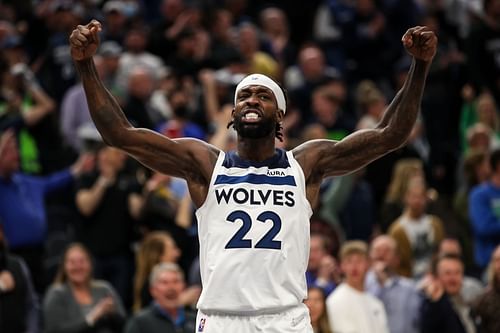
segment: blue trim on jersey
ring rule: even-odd
[[[260,162],[244,160],[237,155],[236,151],[231,151],[226,154],[222,166],[226,168],[236,167],[241,168],[255,167],[257,168],[262,167],[266,167],[269,169],[285,169],[290,167],[290,165],[286,153],[283,149],[276,149],[275,155],[266,160]]]
[[[222,184],[237,184],[242,183],[259,184],[280,185],[284,185],[297,186],[295,180],[293,176],[275,177],[259,174],[250,174],[243,176],[236,176],[218,175],[215,181],[215,185]]]

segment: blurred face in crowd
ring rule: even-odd
[[[497,246],[497,247],[493,253],[492,256],[492,268],[496,283],[499,284],[500,282],[500,246]]]
[[[373,240],[370,252],[370,258],[372,263],[377,262],[381,262],[385,264],[385,266],[395,270],[398,264],[398,257],[396,251],[396,242],[391,238],[387,236],[380,236]]]
[[[155,88],[155,81],[152,75],[147,69],[137,68],[132,70],[129,76],[128,83],[128,94],[141,100],[146,100],[150,97],[153,92]]]
[[[98,157],[98,165],[101,172],[108,172],[114,174],[123,168],[127,157],[125,153],[118,149],[107,146],[99,150]]]
[[[321,260],[326,254],[325,243],[322,235],[311,235],[310,244],[310,252],[308,264],[308,270],[314,272],[318,270],[320,266]]]
[[[160,259],[161,262],[170,263],[176,263],[181,254],[180,250],[177,246],[172,238],[168,237],[169,238],[165,238],[164,244],[163,253]]]
[[[299,65],[303,74],[307,80],[314,81],[322,77],[325,69],[325,60],[324,56],[322,52],[319,48],[312,46],[303,49],[299,54]]]
[[[459,260],[452,258],[446,258],[440,260],[437,266],[437,277],[443,286],[445,292],[449,295],[454,296],[459,294],[462,286],[463,274],[463,264]]]
[[[341,268],[345,275],[346,282],[350,285],[359,286],[363,286],[366,273],[369,267],[369,260],[365,254],[359,253],[354,252],[345,256],[341,262]]]
[[[274,34],[284,34],[288,31],[286,17],[283,11],[275,7],[271,7],[264,10],[261,14],[261,19],[263,30],[269,33]]]
[[[145,33],[141,31],[135,30],[131,30],[127,35],[125,41],[125,45],[127,49],[128,50],[133,53],[139,53],[143,51],[144,51],[147,41],[147,37]]]
[[[92,267],[90,258],[85,250],[78,246],[74,246],[67,251],[64,262],[64,270],[67,277],[68,282],[75,285],[81,285],[86,283],[90,280]]]
[[[246,26],[241,27],[239,31],[239,49],[241,53],[246,56],[250,56],[259,49],[257,31],[253,26],[249,25],[244,25]]]
[[[452,239],[443,239],[440,244],[439,247],[439,254],[442,255],[450,254],[453,255],[458,256],[460,257],[462,253],[461,246],[458,240]]]
[[[150,288],[150,293],[153,298],[162,308],[167,309],[176,309],[179,305],[179,297],[181,293],[184,289],[184,282],[182,276],[179,272],[165,270],[157,274],[156,278],[153,282]]]
[[[1,135],[0,140],[0,176],[8,178],[14,173],[19,170],[19,156],[17,143],[13,131],[6,131]]]
[[[164,0],[161,7],[161,11],[163,15],[166,19],[168,21],[174,20],[184,9],[184,7],[183,0]]]
[[[319,88],[313,93],[312,102],[312,109],[314,114],[317,118],[320,123],[328,127],[334,124],[337,119],[338,112],[340,111],[341,106],[341,102],[338,96],[334,92],[327,88]]]
[[[415,218],[419,218],[425,213],[427,202],[427,197],[426,188],[421,179],[415,178],[408,184],[408,188],[405,197],[405,201],[407,210],[411,217]]]
[[[477,105],[477,111],[480,122],[486,125],[495,130],[497,125],[498,119],[495,102],[493,98],[490,94],[483,94],[478,98]]]
[[[311,322],[318,322],[321,316],[325,311],[325,297],[322,290],[319,288],[313,288],[308,289],[308,296],[305,303],[309,310],[310,314]]]

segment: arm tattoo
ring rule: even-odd
[[[90,113],[93,120],[97,128],[103,137],[104,141],[108,144],[120,147],[123,143],[123,131],[131,127],[127,119],[123,113],[118,103],[115,99],[105,87],[99,77],[92,58],[87,60],[74,62],[81,78],[85,92]]]

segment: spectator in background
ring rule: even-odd
[[[408,182],[408,186],[405,195],[405,206],[402,215],[392,223],[389,229],[388,234],[396,240],[400,254],[400,264],[398,269],[398,273],[403,276],[418,279],[422,277],[428,270],[430,266],[433,254],[444,237],[444,228],[441,219],[437,216],[426,213],[427,201],[427,188],[424,180],[419,177],[414,177]]]
[[[498,149],[490,153],[490,161],[491,175],[489,181],[478,185],[471,190],[469,201],[469,211],[473,232],[475,248],[475,259],[476,263],[481,269],[485,269],[488,263],[494,249],[500,242],[500,211],[498,208],[498,204],[500,197],[500,150]]]
[[[500,119],[498,115],[497,107],[493,96],[487,92],[482,93],[476,98],[469,97],[466,95],[474,93],[468,91],[471,87],[463,87],[463,93],[465,100],[462,107],[460,118],[460,132],[463,149],[465,152],[470,148],[467,141],[468,130],[475,124],[480,123],[488,127],[492,134],[491,146],[496,149],[500,144]]]
[[[399,45],[391,41],[388,34],[386,19],[383,12],[378,7],[375,0],[358,0],[353,5],[353,11],[348,20],[342,23],[341,27],[342,31],[342,45],[345,50],[348,63],[351,63],[346,74],[350,80],[349,84],[355,84],[363,79],[370,79],[380,84],[387,79],[383,75],[390,71],[390,66],[393,61],[399,57],[401,50]]]
[[[10,127],[16,127],[16,134],[19,146],[20,171],[31,174],[42,174],[47,168],[43,169],[43,156],[41,156],[41,150],[47,147],[47,133],[52,127],[48,120],[50,115],[55,109],[55,102],[45,91],[38,82],[33,73],[25,63],[19,62],[5,69],[0,71],[0,130]]]
[[[125,169],[127,157],[124,152],[117,149],[105,146],[101,146],[97,153],[97,165],[95,169],[82,175],[76,189],[76,205],[81,218],[81,226],[77,229],[76,236],[91,252],[95,260],[94,271],[96,278],[107,280],[112,284],[126,305],[130,305],[133,264],[133,257],[130,245],[135,238],[135,225],[142,205],[141,186],[134,175],[129,174]],[[108,235],[113,235],[112,239]]]
[[[169,120],[158,125],[157,130],[161,133],[170,138],[189,137],[193,137],[202,140],[206,140],[206,134],[202,127],[191,121],[192,115],[189,108],[189,92],[183,87],[178,85],[169,92],[168,97],[169,105],[171,106],[173,115]]]
[[[322,288],[312,286],[308,288],[308,295],[306,300],[304,301],[307,306],[309,310],[311,321],[312,328],[314,333],[332,333],[332,330],[331,330],[326,307],[326,299],[324,291]]]
[[[84,10],[81,4],[66,0],[58,0],[50,3],[48,13],[47,22],[50,22],[47,49],[45,51],[44,57],[41,58],[43,62],[38,76],[40,77],[42,86],[47,87],[47,93],[51,96],[59,103],[67,89],[76,83],[77,77],[70,54],[69,46],[67,37],[72,29],[79,24],[82,19],[84,14]]]
[[[128,30],[124,42],[124,51],[121,55],[119,62],[119,66],[116,79],[117,87],[123,94],[123,99],[126,100],[127,92],[127,88],[130,88],[129,84],[131,72],[138,67],[142,68],[152,76],[152,81],[154,82],[158,80],[166,74],[166,69],[164,61],[156,55],[146,50],[148,34],[145,27],[139,27]]]
[[[19,155],[14,130],[8,130],[0,134],[0,223],[3,228],[6,239],[12,252],[25,260],[33,276],[34,284],[37,292],[43,293],[45,286],[45,270],[43,266],[44,245],[47,229],[47,222],[45,200],[50,193],[70,185],[74,179],[93,166],[93,159],[88,155],[83,155],[69,168],[43,177],[29,176],[19,171]]]
[[[499,52],[498,47],[490,47],[497,44],[499,40],[500,27],[498,23],[500,20],[500,0],[483,0],[483,6],[484,14],[482,18],[472,26],[467,38],[466,45],[467,62],[468,76],[476,91],[480,92],[489,91],[494,97],[498,105],[500,105],[500,91],[498,79],[500,76],[500,65],[497,60]]]
[[[102,9],[102,14],[104,14],[104,18],[106,26],[101,36],[103,42],[109,41],[113,41],[123,45],[123,43],[127,29],[127,25],[128,21],[125,11],[126,10],[124,1],[110,0],[112,1],[106,1]]]
[[[120,91],[120,84],[118,81],[119,68],[120,64],[120,60],[123,50],[120,44],[114,41],[106,41],[102,42],[98,51],[98,55],[102,58],[102,64],[104,68],[104,72],[103,81],[110,90],[112,92],[117,94],[117,97],[123,99],[124,95],[124,91]]]
[[[82,83],[79,82],[67,90],[62,99],[60,111],[60,130],[65,144],[68,145],[76,152],[82,151],[83,143],[78,134],[78,130],[92,122],[88,108],[85,94]],[[105,79],[106,75],[102,56],[96,56],[95,62],[98,75],[103,79]]]
[[[483,293],[484,287],[480,280],[470,276],[466,275],[465,269],[464,272],[460,294],[465,303],[469,304],[473,304],[476,300],[479,295]],[[438,257],[449,255],[455,256],[459,258],[463,258],[462,246],[456,238],[446,237],[440,242],[437,254]]]
[[[324,126],[327,132],[327,139],[336,140],[341,140],[349,134],[353,132],[357,121],[347,112],[343,109],[346,92],[343,82],[339,80],[340,81],[331,81],[322,85],[317,87],[312,93],[310,109],[309,109],[311,113],[310,118],[303,118],[302,121],[309,123],[318,123]]]
[[[19,257],[12,255],[8,252],[7,243],[4,236],[2,227],[0,224],[0,331],[12,333],[38,333],[40,330],[38,298],[34,290],[29,270],[23,260]]]
[[[474,124],[481,123],[488,127],[492,134],[491,144],[492,148],[498,148],[500,145],[500,118],[498,114],[497,106],[493,97],[490,93],[484,92],[477,97],[474,101],[474,103],[464,103],[462,110],[460,122],[460,133],[462,137],[461,139],[463,143],[463,151],[466,151],[470,148],[467,143],[467,132]]]
[[[43,305],[44,333],[87,333],[96,332],[121,333],[125,318],[125,311],[121,301],[112,287],[104,281],[94,279],[92,275],[92,260],[89,252],[82,244],[74,243],[69,245],[63,256],[54,284],[50,287],[45,296]]]
[[[185,288],[185,282],[184,275],[180,267],[173,263],[160,263],[154,267],[149,277],[149,289],[154,301],[143,310],[130,319],[123,333],[154,333],[158,332],[171,333],[192,333],[196,328],[196,314],[192,308],[185,307],[181,299],[182,294]]]
[[[150,304],[152,300],[152,296],[149,292],[150,288],[148,277],[149,277],[155,265],[162,263],[173,263],[178,264],[180,258],[182,253],[177,246],[176,242],[169,233],[162,231],[153,231],[145,236],[141,243],[138,251],[136,255],[136,271],[134,281],[134,297],[133,310],[136,312]],[[199,297],[201,289],[200,285],[194,285],[185,289],[180,297],[182,304],[194,307]]]
[[[332,255],[328,253],[329,248],[328,244],[328,240],[324,234],[318,233],[312,233],[310,237],[310,252],[307,270],[306,273],[306,282],[309,287],[315,286],[321,288],[326,296],[327,296],[335,289],[337,276],[336,277],[337,264],[335,259]]]
[[[432,270],[433,274],[422,285],[423,290],[426,297],[423,302],[421,312],[421,333],[473,333],[477,332],[475,325],[470,313],[470,305],[466,304],[461,297],[460,292],[462,286],[464,267],[460,258],[452,255],[446,255],[438,258]]]
[[[341,269],[345,275],[345,281],[337,287],[326,300],[327,310],[332,332],[337,333],[349,332],[356,333],[363,333],[367,332],[376,333],[388,333],[389,329],[384,305],[376,298],[365,291],[364,284],[365,279],[369,266],[368,248],[365,242],[359,241],[348,241],[342,246],[340,254]]]
[[[237,45],[240,53],[249,65],[248,69],[250,73],[260,73],[277,80],[280,76],[280,68],[278,62],[269,54],[262,51],[260,46],[259,29],[252,23],[246,22],[241,24],[238,29]]]
[[[293,106],[298,109],[299,119],[305,120],[311,118],[311,113],[310,109],[312,96],[313,91],[319,86],[334,79],[339,79],[341,74],[335,69],[327,64],[323,51],[319,46],[312,44],[308,44],[299,50],[297,58],[297,65],[289,67],[285,72],[284,77],[284,84],[290,95],[290,99]],[[291,116],[287,111],[287,117]]]
[[[296,50],[290,39],[289,23],[286,14],[282,9],[275,7],[269,7],[262,10],[259,15],[260,24],[265,41],[269,43],[270,51],[271,55],[276,59],[280,67],[279,74],[280,81],[286,68],[290,66],[295,62]]]
[[[150,101],[153,93],[156,87],[157,82],[152,72],[147,67],[136,66],[130,70],[127,77],[128,81],[127,86],[126,98],[124,102],[123,111],[128,120],[134,125],[150,129],[154,129],[159,122],[163,120],[162,116],[158,111],[151,107]]]
[[[457,187],[453,199],[453,210],[457,220],[458,236],[463,247],[463,257],[466,268],[468,270],[475,266],[474,261],[474,247],[473,240],[471,236],[473,231],[471,221],[469,217],[469,202],[470,192],[472,188],[487,181],[490,177],[489,152],[481,149],[479,150],[474,149],[468,151],[464,154],[462,162],[457,173]]]
[[[473,307],[474,313],[478,318],[480,330],[483,333],[495,333],[500,331],[500,251],[500,245],[498,245],[492,255],[488,269],[488,288],[483,295],[481,295]]]
[[[416,158],[405,158],[396,162],[392,171],[391,179],[386,191],[383,203],[380,209],[381,211],[380,223],[382,232],[386,232],[391,224],[402,214],[404,207],[404,200],[408,187],[409,182],[415,177],[424,177],[424,167],[422,161]]]
[[[136,254],[136,270],[134,280],[134,294],[133,311],[136,312],[149,305],[152,300],[151,294],[149,293],[150,289],[149,278],[155,265],[162,263],[176,263],[181,254],[173,238],[168,233],[161,231],[153,231],[145,236],[139,246],[139,248]]]
[[[219,69],[228,65],[228,63],[232,61],[231,56],[236,53],[238,53],[237,48],[233,41],[233,31],[232,24],[233,19],[231,14],[226,8],[216,8],[209,14],[209,25],[208,27],[211,39],[208,63],[213,69]]]
[[[398,275],[396,271],[399,263],[399,257],[395,240],[389,236],[381,235],[376,238],[372,241],[370,250],[371,268],[366,277],[365,282],[365,287],[367,292],[376,297],[383,303],[386,311],[389,329],[391,333],[418,333],[420,325],[420,314],[419,312],[422,300],[419,294],[415,284],[412,280]]]

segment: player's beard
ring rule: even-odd
[[[246,123],[242,121],[242,116],[234,117],[234,128],[238,134],[240,136],[244,138],[256,139],[263,138],[268,136],[272,133],[276,126],[276,124],[273,120],[269,119],[264,119],[257,123]]]

